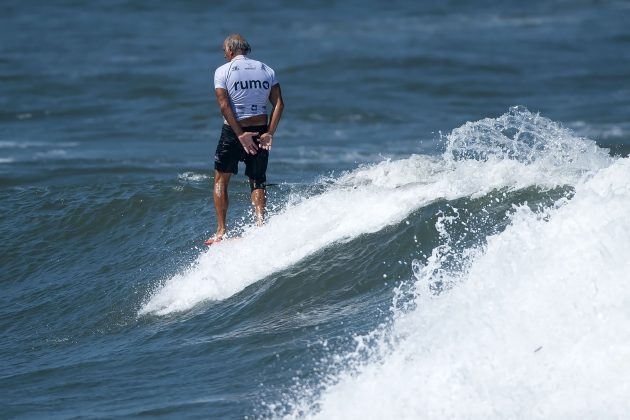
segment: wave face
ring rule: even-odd
[[[423,185],[405,184],[415,194],[440,191],[428,199],[487,196],[486,206],[472,206],[472,200],[439,215],[434,225],[440,241],[425,258],[413,260],[413,276],[399,285],[391,306],[391,321],[364,335],[355,336],[356,348],[329,360],[318,385],[296,386],[292,397],[269,407],[273,416],[292,418],[570,418],[574,417],[621,418],[629,411],[628,394],[630,292],[627,286],[630,263],[626,253],[630,246],[630,158],[611,160],[589,140],[578,138],[554,122],[516,107],[502,117],[466,124],[448,135],[443,165],[450,168],[431,172],[436,178],[424,177]],[[535,185],[545,189],[561,186],[569,188],[545,204],[513,204],[506,212],[506,227],[498,230],[483,227],[501,190],[525,189]],[[370,171],[400,170],[414,160],[418,167],[426,167],[426,161],[412,159],[378,165]],[[349,175],[352,180],[365,179],[365,171]]]
[[[446,152],[440,157],[413,155],[409,158],[362,167],[335,179],[321,181],[320,192],[290,198],[286,206],[271,216],[264,228],[246,229],[241,238],[211,247],[188,268],[161,284],[139,311],[140,315],[152,313],[160,315],[187,310],[204,301],[226,299],[250,285],[303,259],[335,243],[346,242],[363,235],[373,233],[400,222],[417,210],[439,200],[455,200],[465,197],[476,198],[485,196],[496,190],[518,190],[534,186],[548,189],[577,182],[608,163],[610,158],[591,141],[573,137],[570,131],[547,119],[516,106],[501,117],[467,124],[453,131],[446,140]]]

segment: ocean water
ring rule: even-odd
[[[231,2],[106,2],[9,0],[0,4],[0,285],[0,418],[205,418],[438,419],[627,418],[630,408],[630,159],[630,3],[624,1],[469,2],[465,1]],[[215,229],[212,158],[222,122],[213,94],[212,73],[224,61],[220,43],[228,33],[240,32],[252,43],[252,55],[275,68],[287,103],[270,158],[267,222],[253,228],[248,185],[242,172],[230,182],[229,229],[239,239],[208,248],[201,244]]]

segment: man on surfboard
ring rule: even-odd
[[[215,93],[224,122],[215,155],[214,203],[217,216],[217,229],[215,234],[204,243],[209,245],[222,240],[226,232],[226,218],[228,206],[228,184],[232,174],[237,174],[239,161],[245,162],[245,173],[249,179],[251,191],[251,198],[256,214],[256,222],[259,227],[263,222],[266,203],[266,169],[274,135],[281,117],[284,107],[280,86],[273,69],[261,62],[248,58],[247,55],[251,50],[249,43],[239,34],[234,34],[227,37],[223,44],[224,57],[228,62],[217,68],[214,77]],[[267,103],[272,105],[271,114],[268,122]]]

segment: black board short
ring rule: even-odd
[[[252,182],[252,189],[264,189],[266,186],[266,172],[269,152],[259,148],[256,155],[250,155],[246,153],[235,133],[229,125],[224,124],[222,128],[221,135],[216,150],[214,160],[214,168],[220,172],[238,174],[238,162],[244,162],[246,166],[245,174],[249,177]],[[254,132],[261,134],[267,132],[267,125],[243,127],[243,130],[247,132]],[[258,138],[254,136],[254,141],[259,144]]]

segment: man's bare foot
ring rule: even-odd
[[[223,235],[216,234],[212,236],[209,239],[204,242],[205,245],[211,245],[222,241],[223,239]]]

